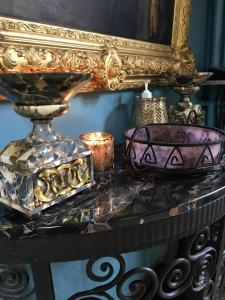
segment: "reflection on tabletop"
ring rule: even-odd
[[[28,219],[20,213],[2,206],[0,210],[0,234],[1,238],[24,238],[63,233],[72,233],[83,234],[101,231],[110,230],[124,226],[131,226],[135,224],[141,224],[162,218],[171,217],[185,212],[191,209],[196,209],[217,197],[223,192],[225,179],[225,173],[222,166],[219,167],[211,173],[191,176],[163,175],[149,172],[143,173],[136,173],[128,166],[120,160],[115,163],[114,169],[107,172],[100,173],[96,177],[96,184],[87,190],[76,195],[58,205],[53,206],[40,214],[33,217],[33,219]]]

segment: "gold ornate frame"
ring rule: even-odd
[[[173,21],[172,42],[170,46],[139,41],[66,28],[3,17],[0,17],[0,72],[65,72],[89,72],[93,73],[93,79],[86,87],[84,91],[105,90],[118,90],[142,87],[144,79],[149,78],[152,84],[162,85],[167,83],[167,77],[171,74],[192,72],[196,70],[193,56],[191,51],[188,47],[188,36],[191,7],[191,0],[175,0],[174,17]]]

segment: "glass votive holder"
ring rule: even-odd
[[[107,132],[88,132],[81,135],[80,138],[87,146],[92,153],[93,159],[93,163],[94,171],[97,172],[102,172],[110,169],[113,167],[114,155],[114,139],[113,135]]]

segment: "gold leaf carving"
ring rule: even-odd
[[[27,21],[22,21],[15,19],[0,17],[0,28],[7,31],[15,31],[29,33],[39,34],[67,38],[79,40],[90,41],[103,44],[110,44],[113,46],[126,47],[130,48],[149,49],[153,51],[163,51],[164,47],[160,45],[128,39],[100,34],[78,30],[71,29],[62,27],[36,23]]]
[[[68,193],[73,189],[77,189],[85,184],[91,180],[87,159],[78,159],[70,163],[63,164],[55,168],[45,170],[41,172],[38,176],[37,182],[34,188],[35,201],[35,205],[38,206],[42,204],[42,203],[46,203],[55,200],[59,196],[64,195]]]
[[[126,77],[126,73],[123,69],[121,58],[119,57],[117,49],[113,47],[110,47],[106,45],[103,49],[103,53],[105,54],[105,60],[104,58],[105,63],[105,67],[106,81],[110,90],[120,89],[122,81],[123,82],[124,81]]]
[[[83,91],[118,90],[129,88],[137,88],[143,85],[144,78],[151,78],[151,84],[167,84],[167,80],[168,76],[178,73],[187,73],[196,71],[194,58],[192,53],[188,46],[188,35],[191,7],[191,0],[175,0],[172,41],[170,46],[145,42],[83,31],[20,20],[10,18],[0,17],[1,40],[0,49],[0,72],[89,72],[93,74],[92,81],[88,83]]]
[[[154,74],[162,75],[162,74],[167,72],[172,69],[174,61],[169,59],[167,59],[160,57],[152,57],[132,56],[123,56],[122,59],[123,64],[123,68],[127,70],[127,75],[137,75],[135,76],[149,74],[153,75]]]
[[[175,8],[173,28],[172,45],[176,47],[176,48],[180,48],[186,46],[187,48],[188,40],[189,27],[191,12],[191,1],[187,0],[178,0],[176,1],[175,2]]]
[[[37,47],[12,45],[1,49],[2,53],[0,63],[2,73],[3,72],[11,72],[15,71],[24,72],[88,72],[93,73],[93,89],[101,89],[106,88],[105,75],[105,67],[103,59],[103,55],[101,52],[97,53],[88,53],[85,51],[74,51],[62,49],[41,48]]]
[[[179,49],[176,49],[175,47],[173,54],[175,63],[173,67],[172,73],[177,74],[192,73],[197,72],[195,65],[195,60],[193,54],[189,48],[185,46],[184,46]]]

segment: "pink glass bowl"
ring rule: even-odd
[[[207,171],[220,163],[223,153],[223,147],[225,139],[225,132],[221,130],[208,127],[174,124],[149,124],[149,125],[128,129],[124,135],[124,143],[123,152],[125,159],[129,160],[132,165],[135,169],[150,168],[157,171],[176,172],[182,173],[187,172],[193,173],[203,171]]]

